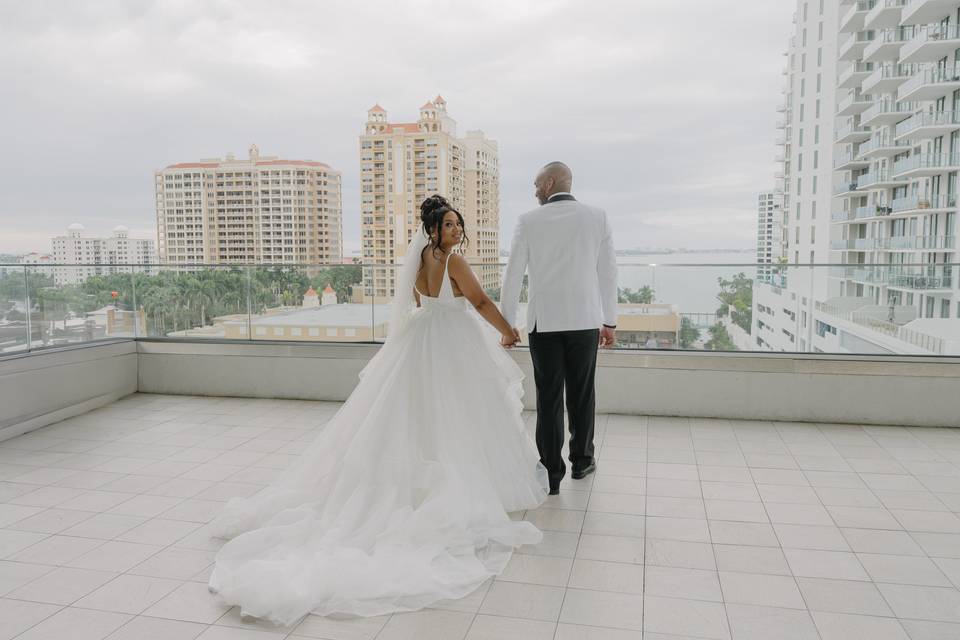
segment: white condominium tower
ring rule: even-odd
[[[784,251],[785,237],[783,203],[783,190],[774,191],[759,193],[758,200],[757,251],[756,257],[757,267],[757,280],[761,282],[769,282],[773,280],[773,276],[779,274],[780,269],[773,268],[785,259]]]
[[[787,261],[795,266],[828,262],[833,166],[838,0],[798,0],[794,26],[786,55],[784,99],[780,107],[777,162],[782,163],[777,172],[778,186],[774,193],[775,201],[782,201],[782,251]],[[830,295],[826,269],[801,266],[780,270],[777,278],[757,279],[754,291],[753,327],[752,341],[758,350],[810,352],[814,327],[813,314],[816,300],[827,299]]]
[[[52,271],[56,285],[78,285],[92,276],[137,272],[151,275],[157,272],[156,267],[134,267],[126,265],[145,265],[156,264],[157,259],[154,240],[130,238],[128,228],[120,224],[114,228],[111,237],[88,237],[84,235],[84,226],[78,223],[69,225],[66,235],[57,236],[51,239],[52,249],[52,262],[58,266],[44,268],[45,272]]]
[[[854,265],[834,268],[828,276],[840,289],[818,305],[814,346],[823,351],[883,353],[960,354],[960,294],[956,264],[957,173],[960,169],[960,0],[872,0],[864,2],[839,2],[838,128],[831,260]]]
[[[307,160],[287,160],[260,155],[257,147],[253,144],[246,159],[238,159],[229,154],[225,158],[173,164],[155,173],[157,223],[160,260],[166,264],[209,263],[252,263],[315,264],[338,263],[342,260],[341,174],[324,163]]]
[[[470,243],[465,253],[486,289],[499,286],[499,169],[497,143],[486,138],[482,131],[468,131],[465,138],[457,138],[456,123],[448,114],[445,100],[439,96],[420,107],[418,121],[405,123],[390,122],[384,109],[379,104],[371,108],[360,139],[362,256],[364,263],[385,266],[364,269],[364,298],[384,302],[394,295],[394,266],[401,261],[406,247],[419,224],[419,205],[427,197],[438,192],[463,214]]]

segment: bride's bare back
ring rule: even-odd
[[[421,265],[415,285],[418,293],[433,297],[439,296],[446,264],[447,255],[429,246],[423,249],[421,256]],[[463,297],[463,293],[453,278],[448,275],[453,292],[455,297]]]

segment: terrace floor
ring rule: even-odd
[[[281,638],[370,639],[677,640],[681,638],[939,640],[960,636],[960,430],[600,415],[597,424],[599,472],[583,481],[566,481],[544,507],[520,515],[545,530],[543,544],[519,550],[504,573],[467,598],[424,611],[370,619],[336,620],[311,615],[289,629],[240,620],[237,609],[218,606],[205,586],[219,541],[209,538],[204,526],[229,497],[254,493],[295,457],[340,405],[320,402],[134,394],[103,408],[0,443],[0,639],[277,640]]]

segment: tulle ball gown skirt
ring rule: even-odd
[[[363,370],[357,389],[292,466],[284,470],[272,484],[249,498],[232,498],[212,524],[214,536],[229,539],[218,553],[209,587],[224,603],[241,606],[241,613],[287,626],[307,613],[367,616],[420,609],[443,599],[462,598],[503,569],[516,546],[541,542],[542,533],[529,522],[511,520],[507,513],[537,507],[546,499],[547,475],[522,422],[522,372],[466,301],[436,299],[416,313],[403,332],[386,344]]]

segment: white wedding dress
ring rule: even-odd
[[[505,567],[515,546],[538,543],[543,535],[531,522],[510,520],[507,513],[537,507],[546,499],[547,475],[522,420],[522,371],[498,343],[496,334],[463,297],[454,297],[446,267],[439,297],[421,296],[422,304],[361,372],[358,387],[303,454],[268,487],[249,498],[232,498],[212,524],[214,536],[231,539],[219,550],[208,586],[225,604],[240,605],[242,614],[289,625],[307,613],[368,616],[419,609],[441,600],[464,597]]]

